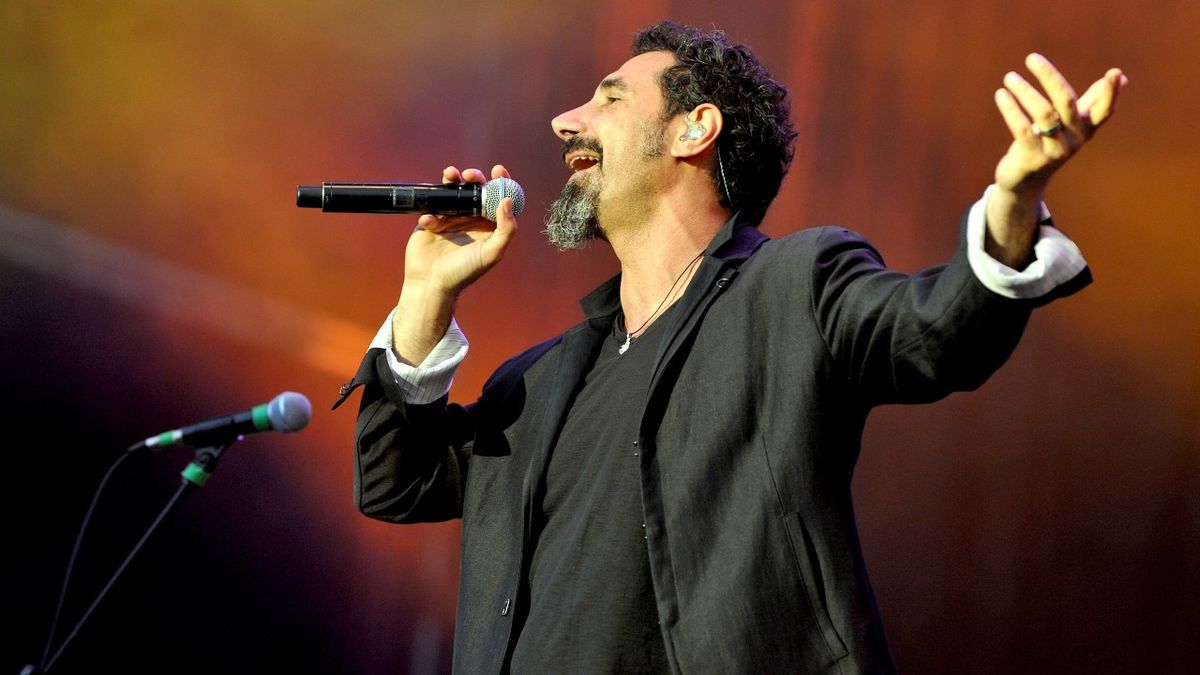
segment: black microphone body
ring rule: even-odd
[[[513,216],[519,216],[524,206],[524,194],[520,185],[508,178],[496,178],[485,184],[474,183],[442,184],[418,183],[370,183],[324,182],[319,185],[301,185],[297,186],[296,203],[298,207],[319,208],[326,212],[392,214],[423,214],[483,217],[495,221],[500,200],[506,197],[513,198]]]
[[[218,417],[163,433],[146,439],[130,447],[130,453],[145,448],[156,450],[167,446],[184,445],[195,447],[215,446],[231,442],[246,434],[268,431],[278,431],[290,433],[304,429],[311,417],[311,404],[304,395],[294,392],[283,392],[269,402],[245,411]]]
[[[319,186],[298,186],[297,207],[318,207],[327,212],[377,213],[384,214],[421,214],[478,216],[482,214],[482,185],[475,183],[449,184],[385,184],[324,182]]]

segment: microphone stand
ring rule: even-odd
[[[20,675],[40,675],[49,671],[126,569],[163,522],[178,509],[184,497],[196,489],[204,486],[215,470],[217,462],[221,455],[233,443],[197,449],[193,461],[187,465],[181,473],[182,483],[104,586],[51,658],[39,667],[31,664],[27,665],[20,671]]]

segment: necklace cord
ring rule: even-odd
[[[627,337],[626,344],[633,337],[640,332],[659,314],[666,302],[674,292],[676,287],[688,271],[703,255],[704,251],[702,249],[683,269],[672,284],[667,293],[651,315],[647,319],[643,324],[633,331],[625,331]],[[622,311],[622,327],[624,323]]]

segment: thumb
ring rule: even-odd
[[[496,227],[491,236],[482,243],[482,262],[489,267],[497,263],[503,256],[511,242],[518,228],[518,224],[512,212],[513,204],[513,199],[507,197],[501,200],[500,207],[497,216]]]

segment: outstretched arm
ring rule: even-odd
[[[995,102],[1013,137],[1013,142],[996,167],[995,178],[997,188],[992,192],[987,205],[987,233],[985,249],[991,257],[1017,270],[1032,261],[1040,205],[1051,176],[1077,152],[1113,114],[1119,92],[1128,84],[1128,78],[1117,68],[1110,69],[1079,98],[1069,83],[1049,61],[1039,54],[1030,54],[1024,62],[1040,84],[1044,93],[1015,72],[1006,73],[1004,87],[995,92]]]

